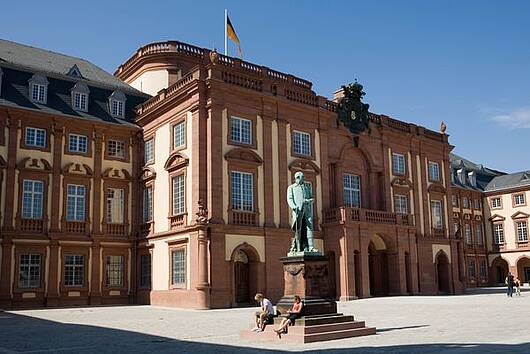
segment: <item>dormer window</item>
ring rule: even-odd
[[[32,102],[46,104],[47,102],[47,93],[48,81],[45,76],[39,74],[35,74],[29,81],[29,88],[30,98]]]
[[[88,104],[89,90],[87,85],[79,81],[71,90],[72,104],[73,109],[79,111],[88,112]]]
[[[470,184],[474,187],[478,186],[477,185],[476,183],[477,175],[475,171],[470,171],[472,172],[468,172],[468,176]]]
[[[110,97],[109,98],[109,104],[110,112],[113,117],[122,118],[124,118],[124,114],[126,97],[125,96],[122,92],[118,91],[114,91]]]

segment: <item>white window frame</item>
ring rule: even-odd
[[[470,202],[469,197],[464,196],[463,198],[462,196],[462,208],[465,209],[469,209],[470,207]]]
[[[149,138],[151,139],[147,139],[144,143],[144,154],[145,164],[153,163],[154,162],[155,154],[155,150],[154,138]]]
[[[107,155],[110,157],[120,159],[125,159],[126,155],[126,147],[127,149],[125,142],[121,140],[109,139],[107,143],[107,147],[108,151]]]
[[[501,223],[494,223],[493,226],[494,241],[496,245],[502,245],[505,243],[504,234],[504,225]]]
[[[351,208],[360,208],[362,204],[362,183],[361,178],[359,175],[348,173],[343,174],[343,200],[344,206]]]
[[[64,270],[63,278],[65,287],[72,287],[72,288],[85,286],[85,256],[77,254],[67,254],[64,258],[64,263],[63,272]]]
[[[173,125],[173,150],[175,150],[183,147],[186,146],[186,120],[183,120]]]
[[[520,243],[528,242],[528,228],[527,221],[516,221],[517,239]]]
[[[481,224],[476,224],[475,231],[476,238],[476,242],[478,245],[482,245],[484,244],[483,240],[484,241],[483,229]]]
[[[144,188],[143,195],[143,222],[145,223],[152,222],[153,220],[153,186],[149,185]]]
[[[471,245],[473,244],[473,240],[471,226],[469,223],[465,223],[464,225],[464,229],[465,241],[467,245]]]
[[[40,288],[42,280],[42,254],[20,254],[19,258],[18,281],[18,287],[22,289]]]
[[[254,176],[252,173],[237,171],[231,171],[231,181],[230,179],[232,193],[231,198],[232,210],[239,211],[250,212],[254,212]],[[251,187],[249,192],[248,187]]]
[[[394,197],[394,211],[395,213],[408,214],[408,197],[405,195],[399,194],[395,194]]]
[[[525,205],[525,195],[523,193],[519,193],[514,195],[514,205],[517,206]]]
[[[107,188],[106,195],[106,222],[110,224],[123,224],[125,215],[125,190],[121,188]]]
[[[491,200],[491,208],[494,209],[500,209],[502,206],[502,202],[501,197],[492,197]]]
[[[152,276],[152,260],[151,253],[140,254],[140,272],[139,287],[143,289],[146,289],[151,288]]]
[[[43,218],[44,206],[44,182],[40,180],[34,180],[24,179],[22,182],[23,186],[21,218],[26,219],[34,219],[39,220]],[[38,190],[37,186],[40,186],[40,191]]]
[[[405,175],[406,169],[405,160],[405,156],[402,154],[397,153],[393,153],[392,156],[392,165],[393,173],[397,175]]]
[[[171,180],[172,186],[172,216],[184,214],[186,210],[185,199],[186,190],[185,181],[185,174],[180,174],[172,176]]]
[[[174,287],[185,287],[186,285],[187,276],[186,272],[187,266],[186,262],[187,252],[186,248],[182,247],[178,248],[171,249],[171,285]]]
[[[438,162],[429,161],[428,164],[428,170],[429,180],[431,181],[438,182],[441,180],[440,175],[440,170]]]
[[[107,255],[106,260],[106,287],[111,288],[121,287],[124,285],[125,261],[125,257],[122,255]]]
[[[69,134],[68,139],[68,151],[72,153],[79,153],[86,154],[88,151],[88,138],[86,135],[74,134]],[[84,144],[81,142],[84,141]],[[84,149],[81,148],[84,146]]]
[[[43,84],[36,83],[32,83],[30,86],[30,98],[32,102],[46,104],[47,100],[47,86]]]
[[[253,144],[253,139],[252,132],[253,134],[252,120],[242,118],[233,116],[230,119],[230,141],[240,144],[251,145]]]
[[[67,196],[66,215],[66,220],[68,221],[81,222],[86,221],[86,198],[87,194],[85,185],[67,184],[66,189]],[[79,193],[82,191],[82,194]],[[70,213],[73,212],[73,214]]]
[[[435,229],[439,230],[443,229],[444,218],[443,217],[443,206],[441,201],[439,200],[431,200],[431,220],[433,229]],[[439,210],[440,215],[435,215],[435,211],[436,211]]]
[[[28,146],[34,147],[45,148],[47,144],[47,132],[45,129],[32,127],[26,127],[25,130],[25,145]],[[39,134],[41,134],[41,137],[39,137]]]
[[[293,130],[292,136],[293,152],[296,154],[306,156],[312,156],[311,141],[311,134],[301,131]]]
[[[109,98],[109,112],[112,117],[119,118],[124,118],[125,116],[125,110],[126,96],[120,91],[114,91]]]

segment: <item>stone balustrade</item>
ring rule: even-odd
[[[414,226],[413,216],[409,214],[403,214],[371,209],[357,208],[340,207],[324,211],[324,224],[358,222],[364,222],[380,224]]]

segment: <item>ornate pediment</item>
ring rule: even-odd
[[[446,193],[446,190],[444,186],[439,183],[433,183],[428,187],[428,191],[431,192],[438,193],[442,193],[442,194]]]
[[[516,219],[529,218],[530,215],[521,211],[519,211],[517,212],[511,216],[512,219]]]
[[[93,172],[89,165],[77,163],[68,163],[63,167],[62,171],[64,174],[83,175],[88,176],[92,176]]]
[[[460,218],[460,213],[458,212],[453,212],[453,218],[458,219]]]
[[[364,131],[368,131],[370,134],[369,119],[369,104],[362,103],[362,99],[365,94],[363,91],[363,86],[356,81],[346,86],[342,86],[343,96],[338,102],[337,109],[337,121],[342,123],[351,133],[358,134]]]
[[[147,167],[145,167],[142,169],[141,180],[145,182],[156,178],[156,173],[153,168]]]
[[[488,220],[493,222],[500,221],[504,221],[505,219],[506,218],[502,216],[497,214],[495,214],[491,216]]]
[[[475,220],[477,221],[481,221],[482,220],[482,216],[480,215],[475,215]]]
[[[301,171],[305,173],[315,174],[319,174],[320,173],[320,169],[319,168],[313,161],[304,159],[297,159],[292,161],[289,165],[289,169],[292,171]]]
[[[165,170],[169,172],[185,167],[189,164],[189,160],[187,156],[180,152],[173,152],[166,161],[164,166]]]
[[[469,213],[464,213],[464,219],[466,220],[470,220],[472,219],[472,215]]]
[[[131,176],[129,172],[125,169],[117,169],[110,167],[105,170],[102,174],[103,179],[104,178],[121,179],[131,180]]]
[[[407,178],[398,176],[399,177],[395,177],[391,182],[391,185],[394,187],[398,187],[411,188],[413,187],[413,183],[408,179]]]
[[[255,165],[261,165],[263,162],[262,158],[255,152],[253,150],[244,148],[235,148],[225,153],[225,159],[229,161],[234,161],[247,163]]]
[[[17,164],[17,168],[20,170],[28,169],[31,170],[38,170],[46,172],[51,172],[52,168],[51,169],[51,165],[46,159],[40,158],[42,159],[27,157],[23,159]]]

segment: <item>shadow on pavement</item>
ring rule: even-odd
[[[465,294],[466,295],[471,295],[492,294],[506,294],[507,290],[506,287],[497,286],[495,287],[489,287],[471,288],[467,288]],[[527,294],[524,293],[530,293],[530,287],[526,286],[524,286],[520,288],[522,296]],[[514,291],[514,297],[515,295],[515,289]]]
[[[399,330],[416,329],[416,328],[429,327],[429,325],[414,325],[412,326],[397,327],[381,328],[377,328],[377,332],[379,333],[382,332],[386,332]]]
[[[282,352],[281,350],[264,349],[208,343],[187,341],[123,330],[76,324],[68,324],[40,319],[7,312],[0,312],[0,353],[74,353],[78,354],[93,353],[192,353],[196,354],[205,353],[268,353],[272,354]],[[420,353],[424,354],[437,353],[463,354],[482,353],[530,353],[530,343],[510,345],[506,344],[440,344],[401,345],[378,347],[370,347],[366,346],[335,349],[326,349],[325,353],[351,353],[355,354],[376,353]],[[304,350],[304,346],[300,346],[299,350],[305,353],[321,353],[325,350]],[[396,330],[400,328],[390,328],[387,330]]]

